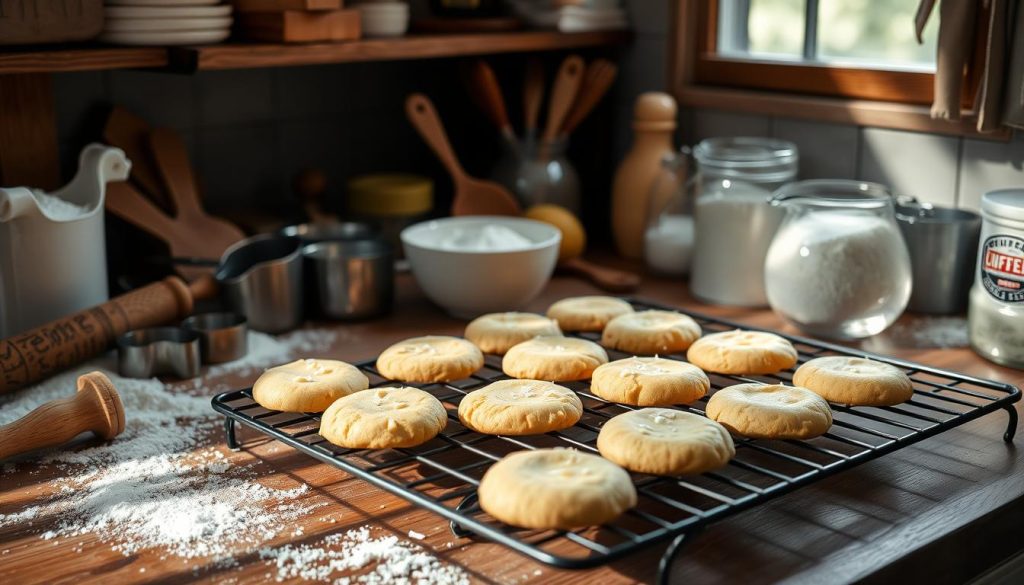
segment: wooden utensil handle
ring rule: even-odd
[[[84,432],[92,431],[102,438],[109,440],[123,431],[125,426],[123,405],[109,378],[101,372],[93,372],[82,376],[78,380],[78,390],[74,395],[45,403],[23,417],[0,428],[0,460],[22,453],[64,444]]]
[[[423,94],[415,93],[409,96],[406,101],[406,112],[410,121],[438,157],[454,179],[460,179],[465,177],[465,173],[454,152],[449,141],[440,118],[431,100]]]
[[[527,134],[532,135],[536,129],[544,93],[544,71],[540,60],[536,58],[530,58],[527,64],[527,69],[524,81],[523,100],[524,123]]]
[[[51,322],[31,330],[0,341],[0,395],[38,381],[108,350],[118,336],[130,330],[163,325],[180,319],[191,313],[194,299],[193,291],[178,277],[172,276],[117,297],[97,306]],[[206,282],[196,284],[200,295],[211,294],[215,289]]]
[[[543,137],[545,141],[552,141],[557,137],[562,126],[564,119],[577,96],[584,71],[584,63],[582,58],[577,55],[571,55],[564,60],[559,70],[552,89],[549,106],[548,116]]]
[[[171,242],[176,237],[177,229],[176,222],[126,182],[108,183],[105,201],[105,209],[113,214],[158,238]]]
[[[571,273],[584,277],[600,288],[612,292],[628,292],[636,289],[640,282],[640,278],[637,274],[610,268],[602,267],[580,258],[572,258],[560,262],[559,267]]]
[[[150,147],[158,169],[176,207],[178,218],[188,217],[203,213],[199,201],[197,189],[188,155],[187,149],[179,136],[172,130],[165,128],[157,128],[150,133],[149,140]]]

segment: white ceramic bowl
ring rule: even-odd
[[[428,221],[412,225],[401,232],[401,240],[415,278],[428,297],[452,315],[462,318],[470,318],[486,313],[520,309],[538,295],[549,279],[555,267],[561,239],[560,230],[548,224],[524,218],[500,216],[461,216]],[[512,230],[530,241],[529,245],[510,251],[479,251],[443,249],[438,240],[455,228],[472,229],[490,225],[502,226]]]
[[[386,4],[369,4],[355,6],[360,11],[361,21],[361,29],[363,36],[371,38],[392,37],[403,36],[408,29],[410,18],[407,5],[399,4],[405,9],[397,11],[387,10],[381,11],[374,8],[381,6],[390,6]]]

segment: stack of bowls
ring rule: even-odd
[[[409,26],[410,14],[409,5],[405,2],[389,0],[363,0],[353,7],[360,11],[362,36],[370,38],[377,37],[399,37],[405,34]]]
[[[222,0],[105,0],[105,19],[104,28],[99,38],[103,42],[125,45],[153,45],[157,46],[210,44],[220,42],[228,38],[232,23],[232,6],[218,3]]]

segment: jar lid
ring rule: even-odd
[[[353,213],[372,216],[413,216],[430,211],[433,205],[433,182],[428,178],[411,174],[388,173],[361,176],[348,180],[348,208]]]
[[[990,191],[984,194],[982,198],[981,207],[983,213],[1014,220],[1020,220],[1024,221],[1024,189],[1020,188],[1011,188]]]
[[[700,166],[700,170],[720,176],[739,179],[750,178],[761,181],[780,181],[789,180],[795,177],[799,158],[797,146],[791,142],[772,138],[752,137],[719,137],[702,140],[694,149],[693,154]]]

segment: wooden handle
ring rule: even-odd
[[[592,111],[611,87],[617,75],[617,66],[608,60],[598,58],[588,67],[577,97],[562,126],[560,133],[564,136],[572,132]]]
[[[544,94],[544,72],[541,60],[532,57],[528,62],[524,80],[523,97],[524,122],[527,135],[533,136],[536,130]]]
[[[179,277],[172,276],[121,295],[104,303],[0,341],[0,394],[8,393],[46,378],[69,367],[87,360],[108,350],[119,335],[131,330],[164,325],[180,320],[191,313],[193,306],[193,293]],[[197,291],[209,293],[206,285],[197,283]]]
[[[108,183],[104,205],[106,210],[137,227],[164,241],[171,242],[175,240],[178,234],[176,222],[156,206],[144,197],[127,182]]]
[[[456,182],[464,179],[466,175],[451,146],[440,118],[430,99],[422,93],[413,93],[406,99],[406,111],[408,118],[424,140],[437,156]]]
[[[558,266],[568,272],[584,277],[600,288],[612,292],[628,292],[636,289],[640,282],[640,278],[637,274],[599,266],[581,258],[573,258],[561,261]]]
[[[175,205],[178,219],[206,214],[201,209],[196,185],[186,147],[179,136],[172,130],[164,128],[153,129],[149,136],[149,143],[157,167]]]
[[[326,196],[327,186],[327,177],[323,170],[312,168],[306,168],[295,174],[292,183],[294,191],[301,201],[309,220],[314,223],[323,223],[339,221],[336,215],[322,211],[323,202]]]
[[[77,391],[73,396],[44,403],[25,416],[0,428],[0,460],[19,454],[64,444],[82,433],[91,431],[107,441],[123,432],[125,425],[124,407],[109,377],[98,371],[80,376],[77,383]]]
[[[483,111],[495,126],[501,130],[504,135],[513,134],[508,117],[504,98],[498,81],[493,69],[483,59],[477,59],[472,66],[470,77],[471,89],[476,100]]]
[[[167,193],[159,178],[152,155],[149,149],[148,138],[150,128],[144,119],[119,106],[115,106],[109,116],[103,132],[103,138],[106,143],[121,148],[132,162],[130,180],[139,186],[147,197],[166,212],[173,212],[173,206]]]
[[[549,104],[548,116],[543,137],[545,141],[551,141],[557,138],[565,117],[576,98],[581,84],[584,71],[584,63],[582,58],[576,55],[571,55],[564,60],[557,75],[553,86]]]

